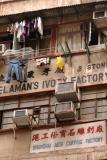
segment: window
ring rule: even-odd
[[[28,41],[26,43],[26,47],[32,47],[35,51],[37,55],[40,54],[44,55],[45,54],[49,53],[50,49],[51,34],[51,30],[49,27],[48,29],[44,29],[44,32],[43,37],[35,39],[33,36],[33,34]]]
[[[58,52],[59,52],[63,51],[61,49],[60,43],[65,51],[66,51],[66,47],[65,42],[67,42],[70,49],[73,50],[77,50],[82,48],[82,39],[80,29],[80,24],[74,24],[76,25],[71,24],[67,25],[69,24],[65,25],[64,25],[59,28],[58,35],[58,40],[57,44],[58,48]]]
[[[94,14],[94,18],[98,18],[106,16],[105,15],[105,11],[95,11]]]
[[[40,54],[44,54],[49,53],[50,49],[51,33],[51,29],[45,29],[44,32],[43,38],[39,40],[39,52]]]
[[[83,101],[81,101],[80,112],[80,118],[81,120],[85,120],[99,118],[107,118],[107,98],[105,98],[106,92],[106,90],[102,89],[100,90],[92,90],[82,91],[82,97]]]
[[[47,125],[48,123],[48,107],[41,107],[40,116],[39,121],[39,125]]]
[[[90,37],[89,46],[93,45],[97,45],[104,44],[104,34],[98,31],[96,27],[92,24],[91,27],[90,36],[89,34]]]
[[[13,128],[13,120],[12,119],[13,115],[13,111],[3,111],[2,117],[2,121],[1,126],[2,129]]]

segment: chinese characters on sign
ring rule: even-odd
[[[31,137],[31,145],[30,152],[32,153],[36,153],[48,151],[63,149],[69,149],[73,148],[86,147],[97,146],[106,144],[106,125],[105,121],[100,121],[98,122],[88,123],[84,124],[69,126],[68,126],[61,128],[56,128],[45,130],[33,131]]]

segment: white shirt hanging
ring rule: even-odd
[[[42,39],[43,35],[43,27],[42,18],[41,17],[37,17],[37,21],[38,31],[40,34]]]

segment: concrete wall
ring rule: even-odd
[[[28,130],[26,130],[16,131],[16,138],[15,140],[13,132],[4,133],[0,135],[0,160],[36,160],[34,159],[41,160],[51,160],[49,159],[58,160],[56,159],[61,160],[102,160],[107,159],[107,146],[98,147],[94,147],[81,149],[76,149],[57,151],[47,152],[36,154],[31,154],[30,151],[30,139],[31,133],[30,129]]]
[[[100,1],[92,0],[87,0],[89,1],[85,0],[86,1],[82,0],[83,1],[79,0],[62,0],[64,1],[60,0],[44,0],[46,1],[40,0],[35,0],[37,1],[31,0],[26,0],[22,1],[17,1],[5,3],[1,3],[0,6],[0,16],[15,14],[20,13],[31,11],[38,11],[44,9],[49,9],[58,7],[69,6],[82,4],[86,3],[97,2],[105,1],[103,0],[98,0]]]
[[[86,52],[81,54],[82,55],[76,55],[76,53],[75,52],[70,61],[70,57],[67,58],[67,63],[63,57],[64,69],[64,73],[55,73],[55,72],[57,68],[56,62],[57,64],[57,59],[55,58],[51,58],[51,64],[49,65],[45,65],[41,67],[37,67],[34,59],[30,60],[28,66],[28,71],[32,70],[33,72],[34,70],[34,78],[28,78],[28,83],[32,83],[32,89],[26,90],[24,89],[16,93],[14,90],[10,90],[11,86],[20,85],[20,83],[15,80],[12,80],[8,85],[6,82],[2,81],[0,81],[0,87],[1,89],[0,94],[1,92],[0,97],[8,95],[11,94],[15,95],[20,94],[38,92],[43,91],[54,90],[55,88],[56,81],[59,79],[60,80],[65,81],[69,80],[76,81],[76,78],[78,78],[77,80],[78,86],[82,87],[83,86],[87,86],[99,84],[103,84],[107,83],[107,78],[106,74],[107,68],[107,60],[106,62],[107,56],[107,50],[105,49],[95,51],[94,49],[92,50],[91,51],[91,55],[90,57],[91,61],[92,62],[88,63],[88,58]],[[1,62],[0,65],[1,70],[0,71],[0,75],[4,73],[5,79],[7,79],[8,69],[8,65]],[[48,67],[50,68],[50,70],[48,76],[44,75],[43,74],[43,70]],[[33,82],[37,82],[37,86],[35,89],[34,86]],[[91,66],[91,69],[88,69],[88,66]],[[95,64],[94,68],[93,69],[93,64]],[[89,78],[90,73],[92,76]],[[81,70],[79,70],[79,67],[81,67]],[[5,90],[5,91],[2,90],[6,89]],[[102,65],[103,62],[103,67]],[[93,76],[94,74],[94,78]]]

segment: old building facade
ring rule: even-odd
[[[106,124],[107,116],[107,34],[107,0],[35,0],[2,0],[0,3],[0,160],[51,160],[49,159],[58,160],[107,160],[107,138],[106,140],[107,130]]]

